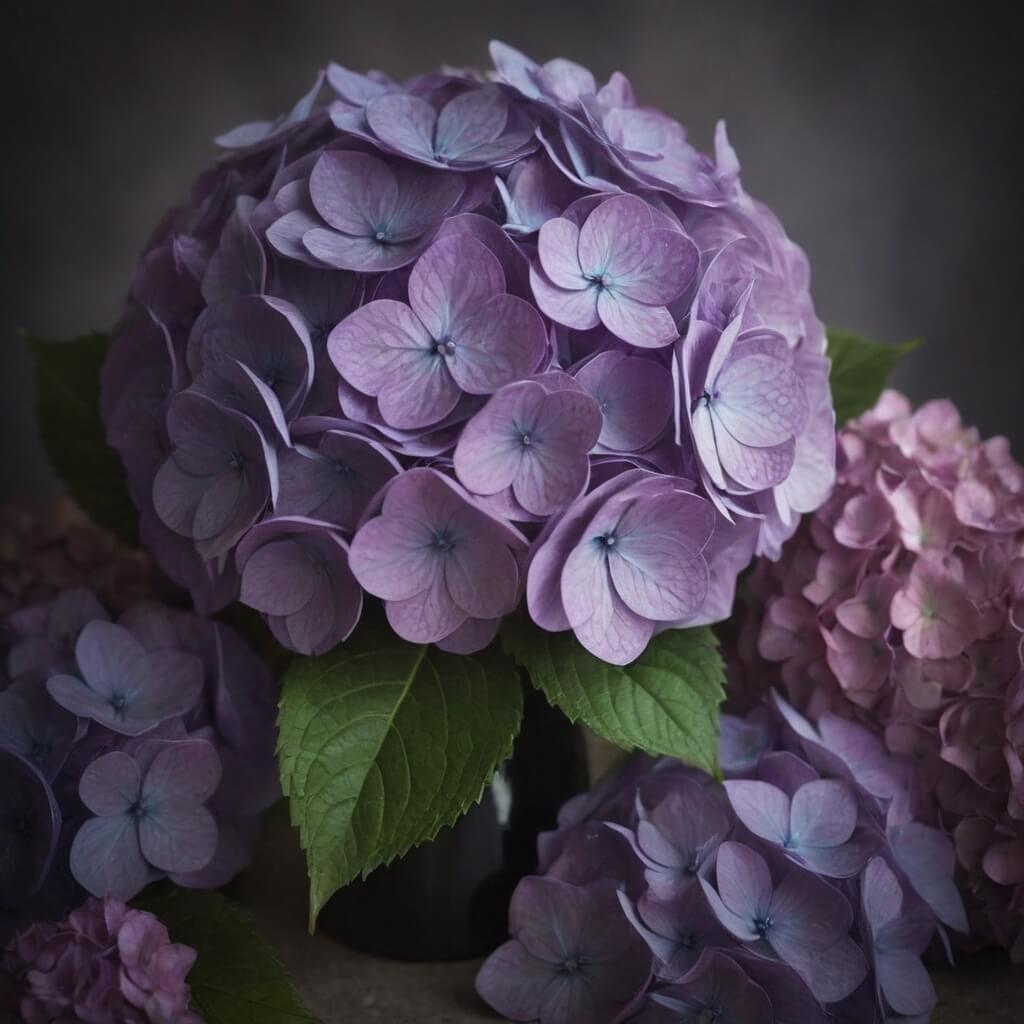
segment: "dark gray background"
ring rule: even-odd
[[[772,205],[811,258],[817,307],[822,318],[889,341],[924,336],[929,344],[904,365],[897,381],[917,399],[949,394],[985,433],[1008,433],[1024,455],[1024,422],[1018,412],[1024,338],[1018,328],[1023,194],[1019,147],[1022,81],[1021,38],[1010,4],[705,2],[424,2],[217,3],[196,4],[51,3],[15,6],[0,30],[0,102],[5,108],[4,188],[0,191],[0,334],[3,338],[0,413],[5,465],[2,495],[54,486],[31,421],[31,368],[13,333],[18,326],[52,338],[108,326],[117,315],[136,254],[160,215],[213,155],[212,136],[240,122],[274,115],[291,105],[330,57],[360,70],[374,65],[401,77],[441,63],[483,64],[488,38],[498,37],[541,59],[568,55],[605,76],[618,67],[631,77],[642,102],[662,107],[687,124],[698,146],[709,149],[715,119],[726,118],[749,191]]]

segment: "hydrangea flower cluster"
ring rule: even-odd
[[[496,42],[489,74],[449,69],[400,82],[331,65],[286,117],[239,127],[219,140],[228,155],[198,180],[189,203],[169,213],[143,255],[104,371],[102,409],[110,442],[123,457],[145,540],[165,570],[209,612],[238,598],[263,614],[281,644],[301,654],[319,654],[344,641],[358,622],[365,594],[382,600],[396,634],[463,653],[481,648],[523,597],[534,620],[548,630],[574,630],[588,650],[611,663],[637,658],[655,629],[719,621],[731,610],[736,576],[756,551],[775,557],[800,518],[826,498],[834,478],[834,427],[823,332],[810,299],[807,261],[769,210],[742,191],[735,155],[720,125],[713,159],[692,148],[681,124],[636,102],[630,82],[618,72],[601,85],[588,70],[561,58],[541,65]]]
[[[873,409],[840,432],[841,466],[835,494],[786,547],[781,563],[759,564],[748,585],[757,606],[748,616],[739,642],[735,684],[780,686],[813,721],[827,710],[865,722],[893,754],[907,757],[913,769],[908,799],[911,815],[941,827],[955,840],[958,876],[971,916],[971,931],[979,940],[1011,947],[1014,960],[1024,960],[1024,678],[1021,643],[1024,624],[1024,470],[1012,459],[1006,438],[980,439],[948,401],[931,401],[914,412],[906,398],[889,390]]]
[[[151,882],[167,876],[182,887],[213,888],[227,883],[248,861],[262,814],[279,794],[274,756],[275,689],[269,671],[234,632],[221,624],[154,603],[137,604],[114,621],[92,592],[80,589],[61,592],[53,602],[29,606],[9,616],[5,626],[14,640],[7,655],[8,684],[0,690],[0,834],[5,842],[0,865],[0,941],[25,924],[59,917],[88,893],[128,900]]]
[[[723,716],[720,754],[725,783],[675,761],[634,758],[623,771],[562,807],[558,830],[540,836],[540,876],[524,879],[514,894],[510,914],[511,939],[490,957],[477,976],[477,990],[491,1006],[512,1020],[545,1024],[669,1024],[680,1021],[778,1022],[883,1024],[898,1020],[926,1021],[937,997],[920,956],[935,938],[945,941],[945,927],[966,928],[965,912],[953,879],[953,842],[936,828],[903,818],[905,773],[868,729],[828,712],[815,727],[777,696],[745,717]]]
[[[0,507],[0,619],[25,606],[52,600],[60,590],[87,586],[110,608],[119,611],[134,603],[157,596],[160,592],[158,576],[150,559],[145,554],[119,545],[113,535],[92,525],[76,505],[66,496],[44,503],[12,502]]]
[[[91,1024],[202,1024],[202,1017],[189,1010],[190,992],[186,979],[197,957],[192,948],[171,942],[166,928],[153,914],[129,908],[121,900],[91,898],[58,923],[37,923],[16,936],[0,957],[0,1018],[22,1021],[26,1024],[48,1024],[53,1021],[87,1021]]]

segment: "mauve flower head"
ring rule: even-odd
[[[0,935],[5,941],[16,926],[62,914],[84,891],[130,899],[151,881],[168,876],[178,884],[202,888],[222,886],[247,864],[263,813],[279,795],[274,756],[276,693],[269,671],[239,637],[222,624],[155,603],[140,603],[125,611],[115,623],[93,594],[81,590],[62,592],[53,602],[31,605],[7,617],[4,626],[11,643],[3,667],[10,682],[0,690],[0,817]]]
[[[907,779],[867,726],[826,715],[817,729],[780,698],[762,702],[744,718],[724,715],[720,759],[728,776],[723,784],[678,762],[634,757],[620,772],[562,808],[557,831],[540,837],[541,876],[524,879],[516,893],[509,925],[514,940],[493,954],[478,975],[477,990],[494,1008],[514,1020],[552,1019],[571,1024],[607,1019],[582,1001],[558,1016],[545,1017],[543,998],[554,957],[546,964],[533,933],[522,926],[524,910],[546,917],[545,932],[557,934],[569,918],[555,906],[587,904],[599,890],[617,895],[619,916],[608,911],[602,927],[612,935],[626,922],[645,946],[647,974],[618,952],[622,987],[617,1005],[628,1007],[617,1020],[653,1024],[717,1020],[748,1024],[825,1024],[825,1020],[924,1020],[936,997],[920,956],[944,927],[966,929],[967,921],[954,883],[953,843],[938,830],[906,817]],[[592,985],[602,985],[603,974],[592,972]]]
[[[951,402],[930,402],[915,411],[904,397],[891,391],[838,435],[842,456],[835,493],[786,546],[779,564],[759,563],[749,581],[757,604],[745,614],[741,640],[733,656],[737,701],[742,680],[753,694],[780,685],[795,705],[818,728],[836,716],[854,717],[872,730],[876,742],[910,773],[899,812],[938,829],[956,843],[956,878],[966,901],[972,945],[994,942],[1011,948],[1024,933],[1024,837],[1021,625],[1018,614],[1024,532],[1024,477],[1002,438],[985,440],[964,425]]]
[[[79,1020],[103,1024],[201,1024],[202,1018],[190,1008],[190,990],[186,979],[197,958],[193,948],[171,942],[166,927],[152,914],[130,908],[114,897],[90,898],[61,921],[34,925],[17,935],[3,951],[0,966],[7,979],[0,991],[0,1011],[14,1014],[27,1024]]]
[[[706,155],[669,115],[643,105],[620,71],[604,82],[568,58],[539,63],[501,43],[492,44],[493,72],[445,68],[404,81],[330,64],[285,115],[246,124],[220,138],[225,157],[198,179],[188,202],[168,214],[141,258],[104,372],[102,410],[109,441],[123,459],[143,538],[165,571],[208,614],[240,599],[262,611],[281,644],[303,654],[330,650],[356,628],[364,599],[381,598],[403,634],[468,652],[487,643],[522,598],[541,629],[574,630],[591,652],[616,664],[635,660],[657,630],[721,621],[731,613],[737,578],[756,551],[775,557],[803,514],[823,503],[834,480],[835,438],[824,337],[810,298],[808,263],[770,211],[742,191],[737,157],[721,124]],[[363,560],[387,496],[422,490],[423,471],[436,474],[500,543],[476,545],[465,579],[480,580],[513,548],[516,570],[499,571],[493,600],[451,584],[402,596]],[[955,498],[976,519],[991,517],[989,494],[1011,478],[1004,453],[993,447],[977,484]],[[917,432],[931,444],[951,429],[939,409]],[[258,568],[271,560],[290,582],[277,594]],[[938,510],[922,506],[918,515],[931,524]]]

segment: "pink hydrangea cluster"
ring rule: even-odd
[[[713,158],[696,150],[677,121],[638,102],[627,78],[617,71],[605,84],[571,60],[536,61],[494,42],[492,72],[446,69],[404,82],[331,64],[286,117],[242,126],[219,140],[226,157],[198,180],[190,202],[170,213],[143,254],[104,372],[102,404],[108,439],[124,460],[144,539],[166,571],[208,611],[239,599],[262,614],[282,646],[306,655],[330,651],[356,628],[366,595],[383,602],[393,630],[407,640],[467,653],[487,645],[504,616],[523,602],[540,628],[570,631],[599,658],[622,664],[637,658],[656,629],[720,621],[731,611],[736,577],[757,550],[775,556],[800,517],[825,499],[834,477],[834,426],[823,331],[810,298],[808,262],[771,212],[741,188],[738,161],[720,125]]]
[[[915,412],[904,396],[887,390],[874,408],[841,431],[838,483],[830,500],[803,524],[776,564],[760,562],[748,581],[753,610],[741,630],[734,666],[734,698],[777,685],[814,721],[830,711],[865,722],[911,767],[906,814],[940,825],[955,841],[959,877],[977,940],[1011,946],[1015,960],[1024,960],[1024,683],[1021,635],[1024,623],[1024,471],[1013,459],[1006,438],[981,439],[948,401],[930,401]]]
[[[61,497],[48,502],[15,501],[0,507],[0,618],[31,604],[52,600],[59,591],[77,587],[88,587],[108,606],[119,611],[134,603],[157,596],[164,590],[152,560],[145,554],[119,545],[112,534],[93,525],[69,498]]]
[[[36,924],[16,936],[0,958],[0,1019],[36,1024],[81,1021],[91,1024],[202,1024],[203,1017],[190,1010],[190,990],[186,980],[197,956],[192,948],[172,943],[164,925],[152,914],[136,910],[115,899],[90,899],[61,922]]]

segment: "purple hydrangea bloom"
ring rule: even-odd
[[[472,620],[496,620],[514,608],[519,596],[519,560],[525,550],[525,539],[510,526],[495,519],[472,502],[459,486],[433,469],[411,469],[394,480],[385,490],[379,514],[369,519],[356,534],[351,547],[350,564],[355,577],[367,591],[384,600],[388,619],[397,634],[417,643],[437,642],[451,636]]]
[[[197,957],[194,949],[172,942],[164,925],[150,913],[131,909],[114,898],[90,899],[58,923],[35,924],[18,935],[3,952],[0,971],[8,979],[0,988],[0,1010],[30,1024],[54,1021],[87,1020],[96,1024],[201,1024],[201,1017],[190,1009],[190,991],[186,979]]]
[[[83,773],[78,793],[87,809],[96,816],[88,819],[77,832],[71,854],[71,869],[79,883],[92,894],[131,898],[160,872],[173,873],[195,871],[210,861],[217,847],[217,822],[203,804],[211,797],[220,782],[221,766],[215,747],[205,740],[153,741],[142,743],[135,756],[115,750],[93,761]]]
[[[662,225],[645,201],[631,196],[614,196],[601,201],[579,226],[568,218],[553,218],[541,227],[538,240],[539,266],[531,270],[531,282],[539,308],[554,320],[576,329],[587,329],[603,324],[613,335],[641,348],[659,348],[678,338],[675,322],[667,307],[688,288],[696,272],[700,257],[693,243],[683,232]]]
[[[789,856],[799,859],[818,873],[832,878],[845,878],[859,873],[864,867],[871,852],[870,841],[855,835],[858,819],[858,807],[855,791],[841,780],[815,779],[802,784],[791,796],[776,786],[760,780],[734,780],[725,783],[732,805],[743,824],[758,837],[783,848]]]
[[[111,730],[129,736],[139,736],[170,718],[179,717],[194,707],[202,690],[203,674],[201,662],[189,653],[174,651],[149,654],[127,628],[107,622],[91,622],[80,632],[75,648],[75,657],[82,677],[60,674],[51,676],[46,684],[49,695],[64,709],[81,718],[91,719]]]
[[[264,812],[280,795],[274,756],[276,693],[268,668],[227,626],[152,602],[134,605],[115,624],[91,593],[68,590],[52,602],[33,604],[6,618],[10,647],[2,671],[11,680],[0,692],[0,816],[19,825],[0,838],[0,942],[26,923],[57,917],[82,896],[83,885],[99,896],[109,889],[128,899],[151,880],[167,876],[180,885],[213,888],[227,884],[248,862]]]
[[[362,592],[348,565],[349,548],[345,541],[327,522],[300,516],[280,516],[265,520],[249,531],[238,549],[237,557],[241,579],[241,601],[265,615],[275,636],[286,648],[308,655],[325,653],[349,636],[358,621],[362,606]]]
[[[271,520],[303,518],[324,524],[293,547],[291,601],[306,593],[311,543],[336,566],[402,475],[428,469],[458,480],[489,523],[525,523],[530,583],[491,602],[468,598],[467,616],[431,607],[431,627],[404,625],[408,635],[428,636],[454,652],[479,649],[528,589],[527,610],[544,630],[573,630],[595,655],[622,663],[638,657],[657,630],[717,622],[730,616],[738,577],[756,552],[776,558],[803,514],[824,503],[835,477],[835,440],[824,333],[810,300],[808,263],[769,210],[746,195],[723,124],[716,129],[713,154],[702,154],[672,117],[644,105],[620,71],[604,82],[570,59],[541,62],[494,42],[492,73],[446,68],[405,81],[331,65],[283,117],[242,126],[222,139],[228,154],[199,178],[188,201],[166,216],[140,261],[104,374],[102,412],[110,441],[123,458],[144,539],[169,577],[191,591],[196,606],[212,613],[239,598],[243,584],[291,648],[320,651],[346,637],[359,602],[348,586],[333,590],[333,610],[257,596],[240,571]],[[940,508],[903,494],[900,516],[906,536],[941,530],[957,500],[964,516],[986,522],[989,490],[978,484]],[[880,679],[889,648],[832,630],[829,657],[851,676],[870,663]],[[580,542],[592,523],[609,539],[621,525],[629,558]],[[850,511],[850,530],[882,529],[875,504]],[[949,416],[938,415],[920,437],[948,438]],[[1006,459],[992,449],[992,474],[1005,473]],[[637,472],[659,479],[633,492]]]
[[[597,402],[583,391],[561,386],[550,387],[543,378],[506,385],[466,424],[454,452],[454,466],[460,482],[476,495],[493,495],[510,488],[516,502],[533,516],[545,517],[566,507],[583,492],[590,477],[588,455],[598,440],[602,419]]]
[[[413,428],[434,425],[453,410],[462,392],[486,395],[533,372],[546,349],[546,337],[540,316],[525,301],[505,292],[505,278],[500,262],[482,243],[462,235],[439,240],[417,261],[409,280],[409,305],[385,298],[371,302],[346,318],[330,336],[328,347],[337,369],[352,386],[377,398],[383,418],[394,427]]]
[[[309,192],[313,206],[327,227],[312,226],[301,234],[302,244],[310,254],[326,266],[363,272],[391,270],[408,264],[426,247],[432,234],[460,200],[464,187],[460,178],[406,164],[390,164],[364,153],[332,151],[323,154],[312,169],[309,181]]]
[[[641,941],[620,912],[614,883],[607,881],[579,887],[551,879],[527,878],[517,887],[510,910],[510,932],[513,938],[494,952],[477,976],[476,990],[493,1008],[514,1021],[538,1021],[542,1024],[612,1024],[645,986],[650,974],[649,958]]]
[[[296,422],[292,429],[303,441],[281,452],[278,459],[279,489],[275,510],[277,515],[306,516],[333,524],[347,532],[353,532],[361,516],[381,487],[402,468],[392,454],[380,444],[348,429],[346,422],[314,417]]]
[[[278,484],[276,456],[254,421],[196,393],[184,393],[176,397],[168,413],[168,428],[173,449],[154,479],[153,501],[157,512],[164,523],[178,534],[194,540],[201,555],[211,559],[230,549],[275,498]]]
[[[594,490],[551,525],[538,541],[528,570],[527,593],[531,616],[546,629],[572,628],[585,647],[603,660],[624,665],[640,655],[654,631],[656,623],[684,620],[699,608],[708,590],[708,569],[702,553],[714,529],[714,514],[710,503],[685,488],[687,482],[637,471],[624,472]]]
[[[559,814],[559,829],[540,838],[542,877],[525,879],[516,894],[511,921],[513,940],[486,961],[477,987],[493,1007],[515,1020],[543,1019],[541,997],[549,970],[529,931],[519,932],[517,906],[537,906],[539,892],[582,894],[603,885],[617,895],[621,917],[645,944],[651,978],[618,1019],[647,1024],[718,1020],[749,1024],[823,1024],[827,1021],[924,1020],[935,998],[921,955],[936,936],[944,937],[936,894],[953,885],[953,861],[940,833],[914,821],[905,821],[906,838],[886,823],[903,815],[908,775],[891,772],[886,753],[863,725],[830,717],[820,733],[780,699],[759,705],[744,720],[724,715],[722,763],[729,766],[725,785],[678,762],[635,757],[618,773],[567,804]],[[859,850],[859,866],[833,882],[827,857],[855,842],[862,827],[874,837],[874,845]],[[579,1024],[595,1019],[592,1008],[581,1003],[557,1019]],[[563,917],[556,910],[547,915],[547,929],[560,928]],[[821,804],[835,801],[835,827]],[[814,838],[824,866],[807,853]]]

